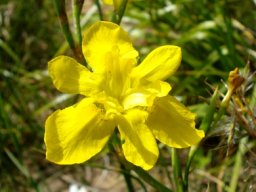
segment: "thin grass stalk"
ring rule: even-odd
[[[73,15],[75,23],[75,28],[76,32],[75,32],[78,43],[78,44],[74,49],[75,55],[79,62],[84,65],[86,66],[87,64],[82,52],[82,34],[80,20],[81,11],[84,3],[84,0],[73,0]]]
[[[54,2],[58,18],[59,18],[60,24],[64,35],[75,57],[78,61],[79,62],[85,65],[86,65],[86,62],[84,58],[82,53],[81,46],[76,47],[76,45],[70,29],[69,24],[68,17],[67,17],[65,1],[63,0],[54,0]],[[81,9],[82,4],[79,4],[79,0],[77,0],[79,5],[77,5],[77,10]],[[81,34],[80,22],[80,18],[79,19],[79,29]],[[82,11],[81,10],[77,12],[77,13]],[[77,17],[81,17],[79,13],[79,16]],[[81,38],[82,40],[82,37]]]
[[[100,20],[104,20],[103,17],[103,13],[99,0],[95,0],[95,4],[96,4],[98,10],[99,18]]]
[[[188,191],[189,183],[189,176],[191,164],[198,149],[198,146],[192,146],[190,149],[187,161],[186,162],[185,172],[184,175],[184,190],[187,191]]]
[[[239,144],[238,152],[237,153],[235,159],[235,164],[233,170],[231,179],[230,183],[230,187],[228,191],[229,192],[236,192],[237,190],[237,186],[240,173],[240,171],[242,168],[243,161],[243,157],[246,151],[246,149],[247,137],[243,137],[245,138],[242,138]]]
[[[172,182],[172,178],[169,171],[167,167],[169,165],[166,165],[170,162],[167,162],[163,156],[162,157],[161,150],[159,150],[159,160],[161,163],[163,167],[164,171],[165,172],[169,182],[170,182],[171,185],[173,181]]]
[[[113,22],[119,25],[121,23],[123,16],[125,12],[128,1],[129,0],[122,0],[122,1],[121,5],[117,8],[117,11],[116,9],[112,19]]]
[[[201,126],[200,124],[199,130],[204,130],[204,131],[207,135],[208,130],[209,130],[214,118],[215,111],[216,107],[216,104],[218,100],[218,88],[216,88],[210,101],[210,105],[208,106],[207,111],[208,111],[206,115],[202,121]],[[198,149],[198,146],[191,146],[186,164],[186,166],[184,176],[184,190],[187,191],[188,191],[189,181],[189,175],[191,164]]]
[[[21,61],[17,54],[12,50],[10,46],[1,39],[0,40],[0,48],[1,48],[14,60],[16,64],[21,64]]]
[[[137,167],[133,165],[128,165],[133,168],[131,169],[136,172],[139,176],[142,179],[150,185],[155,189],[157,190],[155,191],[168,192],[172,192],[172,190],[168,188],[154,178],[147,172],[141,168],[139,167]]]
[[[119,150],[120,152],[119,143],[120,145],[120,140],[116,132],[115,132],[112,136],[111,140],[108,145],[110,150],[116,155],[120,165],[121,171],[121,172],[123,175],[127,186],[128,192],[133,192],[135,191],[134,187],[132,183],[130,172],[130,168],[129,170],[125,165],[123,160],[122,162],[120,155],[121,157]]]
[[[112,138],[108,145],[110,150],[115,154],[120,164],[124,165],[126,170],[133,170],[139,177],[141,179],[147,183],[155,189],[157,190],[155,191],[166,192],[172,192],[172,191],[154,178],[146,171],[144,170],[140,167],[134,165],[126,160],[120,147],[121,142],[116,133],[115,132],[112,136]],[[126,171],[122,172],[125,173],[125,172]]]
[[[5,127],[7,128],[8,134],[14,146],[16,152],[19,152],[21,149],[19,144],[19,140],[17,136],[13,130],[12,129],[13,126],[9,117],[9,115],[4,109],[4,100],[0,93],[0,122],[1,122],[0,126]],[[6,136],[4,134],[0,134],[0,141],[2,141],[4,140]],[[3,149],[1,149],[0,151],[1,153]]]
[[[203,120],[202,121],[201,125],[200,125],[199,129],[204,131],[206,133],[208,132],[214,119],[214,116],[216,108],[217,102],[219,97],[218,96],[218,89],[219,91],[218,86],[214,91],[214,92],[210,100],[210,103],[207,109],[207,113]]]
[[[122,171],[122,173],[123,175],[127,186],[128,192],[135,192],[135,189],[133,185],[131,176],[130,175],[130,170],[126,169],[126,168],[120,161],[120,167]]]
[[[81,31],[80,18],[81,12],[84,2],[84,0],[73,0],[73,15],[75,23],[76,36],[79,44],[81,47],[82,43],[82,35]]]
[[[133,173],[132,175],[130,171],[128,172],[125,170],[121,170],[113,168],[109,168],[101,165],[92,163],[93,164],[87,163],[86,166],[90,166],[91,167],[105,170],[114,172],[121,173],[126,172],[126,174],[127,174],[133,179],[138,182],[144,192],[147,192],[146,186],[145,185],[141,180],[139,177],[133,175]]]
[[[75,44],[69,25],[69,23],[67,15],[66,10],[65,0],[54,0],[54,3],[57,15],[59,19],[62,30],[65,37],[70,47],[74,53],[75,55],[76,53],[75,48]]]
[[[16,167],[27,179],[33,188],[34,188],[36,192],[40,192],[40,190],[38,184],[36,182],[31,176],[27,167],[12,154],[11,151],[6,148],[4,148],[4,150],[7,155],[12,162]]]
[[[171,155],[173,171],[173,176],[176,189],[176,192],[184,192],[184,183],[182,175],[181,167],[179,158],[177,152],[175,148],[172,148],[171,151]]]
[[[230,52],[231,57],[230,57],[232,61],[226,64],[232,65],[229,67],[233,68],[238,66],[241,67],[245,64],[244,63],[237,53],[236,50],[234,40],[233,38],[234,34],[234,29],[232,23],[230,14],[228,14],[228,12],[224,6],[223,11],[223,17],[225,24],[225,25],[227,32],[224,33],[226,37],[226,41],[228,48],[228,49]],[[227,0],[225,0],[226,5],[228,3]]]

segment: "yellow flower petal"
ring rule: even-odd
[[[64,109],[55,111],[46,121],[45,130],[46,157],[48,160],[58,164],[68,164],[81,163],[89,159],[96,154],[101,151],[111,135],[114,129],[114,125],[111,121],[107,121],[103,119],[103,115],[100,109],[95,106],[92,99],[84,99],[77,104]]]
[[[113,0],[102,0],[104,4],[111,5],[113,5]]]
[[[147,125],[152,131],[155,137],[163,143],[171,147],[180,148],[188,147],[197,144],[204,136],[204,132],[200,130],[195,129],[195,124],[194,120],[196,116],[192,113],[185,107],[173,97],[169,96],[156,99],[151,112],[147,120]]]
[[[90,95],[95,93],[98,92],[98,86],[100,79],[94,74],[90,72],[87,68],[80,64],[74,59],[70,57],[64,56],[58,56],[50,61],[48,64],[48,70],[51,77],[53,81],[53,83],[58,90],[64,92],[64,93],[77,94],[79,93],[85,95]]]
[[[133,65],[133,61],[130,59],[122,58],[122,60],[119,53],[120,52],[113,48],[112,52],[107,55],[106,54],[105,61],[106,61],[105,65],[105,69],[106,69],[102,75],[103,77],[104,75],[104,80],[102,84],[103,85],[102,89],[104,89],[107,94],[113,97],[120,99],[125,92],[130,86],[130,82],[129,75],[132,69]]]
[[[157,48],[150,53],[143,61],[141,64],[134,68],[133,73],[132,71],[132,76],[137,79],[145,79],[149,81],[163,80],[165,79],[176,71],[180,64],[181,60],[181,50],[179,47],[175,46],[165,45],[167,46],[162,46]]]
[[[122,2],[122,0],[103,0],[103,3],[107,5],[113,5],[114,3],[114,8],[117,9],[119,8]]]
[[[115,48],[119,53],[119,57],[128,59],[129,58],[134,60],[134,66],[136,63],[136,57],[138,56],[138,52],[133,48],[131,41],[128,35],[121,27],[116,24],[109,22],[103,21],[99,21],[93,25],[84,33],[83,44],[82,46],[84,55],[87,61],[94,71],[100,71],[105,70],[106,60],[106,56],[110,54]]]
[[[122,104],[123,104],[125,110],[138,106],[152,106],[153,104],[154,99],[157,97],[162,97],[167,95],[171,89],[171,87],[168,83],[161,81],[155,81],[157,82],[150,83],[146,85],[142,85],[142,86],[135,89],[132,89],[130,93],[125,97]]]
[[[147,112],[141,110],[135,109],[131,109],[126,115],[122,116],[121,115],[117,117],[117,121],[119,132],[120,130],[123,151],[126,159],[130,162],[136,165],[141,167],[146,170],[148,170],[152,168],[156,162],[159,154],[156,142],[154,136],[144,122],[147,117]]]

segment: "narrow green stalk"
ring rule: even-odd
[[[112,19],[113,22],[119,25],[121,23],[122,19],[123,16],[126,9],[126,8],[128,1],[129,0],[122,0],[122,2],[120,6],[120,7],[117,8],[117,11],[116,9]]]
[[[122,173],[126,182],[127,188],[128,188],[128,192],[135,192],[134,186],[133,186],[130,174],[130,170],[126,169],[126,168],[120,161],[120,167],[122,171]]]
[[[160,164],[162,164],[164,172],[166,173],[166,177],[167,177],[169,182],[170,182],[171,185],[173,181],[172,182],[172,178],[168,169],[166,167],[168,163],[169,165],[169,160],[167,163],[167,160],[162,156],[161,151],[160,149],[159,152],[159,158]]]
[[[141,180],[140,178],[130,173],[130,170],[129,172],[125,171],[128,169],[123,170],[119,170],[115,168],[109,168],[98,164],[92,163],[87,163],[86,166],[91,166],[91,167],[105,170],[114,172],[121,173],[126,172],[126,174],[128,174],[131,179],[133,179],[138,182],[144,192],[147,192],[146,186],[145,185]]]
[[[218,111],[216,117],[215,115],[214,121],[212,126],[215,127],[218,122],[225,113],[227,109],[232,95],[232,90],[231,92],[229,88],[225,96],[221,102],[220,107]]]
[[[17,85],[19,86],[13,86],[13,81],[12,81],[8,78],[6,78],[6,84],[7,84],[9,89],[12,94],[13,98],[15,98],[13,101],[12,99],[8,102],[10,102],[12,107],[17,114],[31,114],[31,112],[29,108],[27,107],[26,103],[23,98],[21,93],[18,91],[17,87],[22,85],[18,84]],[[30,116],[25,115],[21,116],[23,119],[24,123],[26,123],[29,128],[33,129],[37,127],[40,127],[33,117],[34,116]],[[18,102],[18,106],[17,104],[16,102]],[[19,148],[19,145],[18,146]]]
[[[203,120],[202,121],[202,122],[199,129],[205,131],[205,133],[207,133],[213,121],[216,108],[216,106],[218,99],[218,87],[217,87],[214,92],[210,100],[210,103],[206,111],[207,111],[207,113]]]
[[[247,137],[243,138],[242,138],[239,144],[239,148],[237,154],[236,153],[235,164],[233,170],[231,179],[230,183],[230,187],[228,191],[229,192],[235,192],[237,191],[236,187],[237,189],[238,178],[239,180],[239,174],[242,167],[243,162],[242,162],[244,154],[245,154],[246,150]]]
[[[171,155],[172,159],[173,175],[176,188],[176,192],[182,192],[184,191],[184,187],[182,174],[179,158],[177,152],[175,148],[172,148]]]
[[[120,141],[117,135],[115,134],[113,134],[110,142],[109,143],[109,149],[114,152],[120,163],[120,164],[124,166],[126,170],[132,170],[135,172],[136,172],[139,177],[139,178],[143,180],[154,188],[157,190],[155,191],[164,192],[172,192],[172,191],[154,178],[146,171],[141,168],[134,165],[126,160],[120,148]],[[128,171],[124,171],[124,173],[128,174],[130,174],[126,172]],[[131,177],[130,175],[129,177]],[[127,184],[128,186],[128,183]]]
[[[75,43],[70,29],[69,24],[68,18],[66,12],[65,0],[54,0],[54,4],[56,9],[57,15],[59,18],[59,19],[61,26],[62,30],[67,41],[70,47],[73,51],[76,56],[75,45]]]
[[[4,148],[4,150],[7,155],[12,162],[16,167],[28,180],[35,190],[36,192],[40,192],[40,190],[38,185],[35,181],[31,176],[27,167],[21,162],[6,148]]]
[[[20,64],[21,62],[21,61],[17,54],[12,50],[10,46],[1,39],[0,40],[0,48],[1,48],[14,60],[16,64]]]
[[[7,112],[4,110],[0,110],[0,118],[1,126],[6,127],[7,132],[8,130],[8,135],[9,135],[12,142],[14,146],[16,152],[20,152],[21,149],[19,144],[19,140],[17,136],[13,130],[12,129],[11,120],[10,120],[8,112]],[[4,109],[4,99],[0,92],[0,109]],[[4,134],[0,134],[0,138],[2,142],[4,138],[5,138],[5,136]],[[0,151],[1,153],[3,149],[1,147]]]
[[[75,46],[74,51],[75,55],[77,60],[84,65],[86,65],[86,62],[82,52],[82,35],[80,22],[80,18],[81,12],[84,2],[84,0],[73,0],[73,13],[75,24],[76,35],[78,42],[78,46]]]
[[[116,132],[112,135],[111,140],[108,144],[110,151],[114,152],[117,157],[118,158],[121,170],[121,172],[123,175],[129,192],[134,192],[135,190],[133,185],[132,182],[131,178],[132,178],[130,173],[130,169],[125,166],[124,162],[125,162],[122,158],[119,151],[120,141],[119,136],[118,138],[117,132]]]
[[[214,92],[211,98],[210,103],[206,111],[208,112],[202,121],[202,122],[199,128],[200,130],[204,130],[206,134],[207,133],[213,121],[216,107],[216,104],[218,100],[218,87],[217,87]],[[190,149],[187,162],[186,161],[186,166],[184,176],[184,191],[188,191],[188,187],[189,183],[188,179],[189,175],[190,167],[196,153],[198,149],[198,146],[192,146]]]
[[[103,20],[103,14],[101,6],[99,0],[95,0],[95,3],[97,7],[99,15],[100,20]]]
[[[75,24],[76,33],[77,39],[78,40],[80,47],[82,44],[82,36],[81,31],[80,18],[81,12],[84,2],[84,0],[73,0],[73,13]]]
[[[134,171],[138,174],[141,179],[142,179],[154,188],[157,190],[155,191],[164,192],[172,192],[172,190],[171,190],[162,184],[154,178],[147,172],[141,168],[133,165],[132,164],[128,166],[131,167],[133,171]]]
[[[78,61],[79,62],[85,65],[86,65],[86,62],[82,53],[81,45],[76,47],[76,45],[72,35],[69,25],[69,23],[66,11],[65,1],[63,0],[54,0],[55,7],[56,9],[57,15],[59,18],[62,30],[65,37],[75,57]],[[76,21],[77,28],[79,36],[81,36],[80,18],[80,14],[83,3],[82,2],[84,1],[80,0],[75,0],[77,1],[73,3],[77,5],[73,8],[78,9],[73,11],[77,13],[75,13],[77,18]],[[81,40],[78,41],[82,43],[82,37],[79,37]]]
[[[227,9],[225,8],[227,7],[223,7],[223,11],[222,9],[223,14],[223,18],[225,25],[226,31],[228,31],[224,33],[225,37],[224,36],[226,44],[230,53],[229,53],[231,57],[232,61],[227,63],[227,64],[230,68],[231,69],[235,67],[241,67],[245,64],[239,55],[236,51],[234,39],[233,40],[234,32],[234,28],[232,24],[231,15],[232,14],[229,14]],[[227,0],[225,0],[225,3],[227,3]]]
[[[189,179],[190,167],[196,153],[198,148],[197,146],[192,146],[190,149],[188,157],[186,164],[184,176],[184,191],[188,191]]]
[[[118,12],[118,17],[117,24],[120,24],[123,16],[126,9],[126,5],[127,7],[128,0],[123,0],[119,8],[117,14]]]

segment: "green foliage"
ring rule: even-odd
[[[0,2],[0,181],[0,191],[60,191],[66,189],[71,181],[65,178],[66,174],[78,183],[96,188],[94,180],[85,174],[91,174],[98,178],[105,173],[112,177],[114,173],[124,173],[126,181],[137,190],[152,191],[150,185],[159,187],[163,184],[172,190],[177,189],[185,191],[255,191],[255,154],[256,150],[255,133],[256,88],[255,84],[256,50],[255,5],[254,1],[245,1],[242,5],[240,0],[223,0],[217,1],[197,0],[134,0],[129,1],[122,19],[121,25],[127,29],[137,49],[141,51],[141,61],[149,51],[158,46],[168,44],[173,44],[182,47],[183,57],[182,64],[176,75],[168,80],[173,84],[172,94],[177,96],[197,114],[197,127],[206,131],[206,138],[201,144],[190,150],[177,150],[172,153],[161,145],[161,156],[157,165],[149,174],[137,169],[137,175],[130,171],[133,167],[119,169],[115,155],[104,151],[89,164],[62,167],[51,164],[45,160],[44,153],[45,149],[43,137],[44,131],[44,122],[47,115],[57,108],[69,105],[79,98],[59,93],[55,90],[47,74],[47,63],[54,55],[59,54],[75,55],[80,53],[79,48],[74,51],[68,48],[58,20],[53,1],[12,0]],[[80,19],[82,30],[101,17],[109,21],[113,16],[113,8],[103,5],[98,1],[87,0],[84,4],[80,18],[75,14],[76,21],[72,23],[72,5],[67,1],[66,6],[69,23],[70,37],[78,46],[80,42],[79,29],[74,27]],[[240,76],[245,79],[233,94],[228,106],[222,109],[221,103],[230,83],[228,79],[229,72],[238,66],[240,70]],[[172,164],[181,166],[178,170]],[[100,183],[102,188],[107,185]],[[59,186],[52,184],[58,182]],[[172,169],[176,172],[173,176]],[[119,16],[123,14],[118,12]]]

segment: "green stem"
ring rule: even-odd
[[[146,186],[145,185],[141,180],[140,178],[131,174],[129,170],[129,172],[125,171],[128,169],[124,170],[119,170],[115,168],[110,168],[97,164],[91,163],[87,163],[86,166],[91,166],[91,167],[105,170],[119,173],[123,173],[124,171],[128,174],[131,179],[133,179],[138,182],[144,192],[147,192]]]
[[[85,65],[86,65],[85,59],[84,58],[82,52],[81,46],[76,47],[75,42],[72,35],[69,25],[69,23],[66,11],[65,1],[63,0],[54,0],[55,7],[56,9],[57,15],[59,18],[62,30],[65,37],[75,57],[78,61],[79,62]]]
[[[213,121],[216,107],[216,104],[218,100],[218,87],[217,87],[214,92],[212,98],[211,96],[210,104],[208,107],[206,111],[208,111],[201,124],[199,130],[204,130],[206,135]],[[188,184],[189,184],[188,180],[190,168],[191,164],[198,149],[198,146],[192,146],[190,149],[187,162],[186,161],[186,166],[184,176],[184,190],[187,191],[188,191]]]
[[[21,64],[21,61],[17,54],[12,50],[10,46],[1,39],[0,40],[0,48],[1,48],[14,60],[16,64]],[[1,58],[0,58],[1,60],[3,59]]]
[[[188,191],[188,183],[189,185],[188,178],[189,180],[188,176],[189,178],[190,167],[196,153],[198,148],[197,146],[192,146],[189,152],[188,159],[186,163],[186,165],[184,177],[184,190],[187,191]]]
[[[175,148],[172,148],[171,154],[172,158],[173,175],[176,188],[176,191],[178,192],[182,192],[184,191],[184,187],[182,174],[181,169],[179,158],[177,152]]]
[[[0,110],[0,118],[1,126],[7,127],[6,128],[6,129],[13,144],[16,152],[20,152],[21,148],[19,144],[19,139],[12,129],[13,125],[12,127],[11,122],[8,112],[5,111],[7,110]],[[4,109],[5,100],[0,93],[0,109]],[[0,134],[1,138],[0,139],[5,138],[4,134]],[[2,152],[3,149],[1,148],[0,152]],[[3,139],[2,141],[4,141]]]
[[[199,129],[205,131],[205,133],[207,133],[214,119],[215,109],[216,111],[216,106],[218,99],[218,87],[217,87],[214,92],[210,100],[210,104],[207,108],[207,113],[203,120],[202,121],[202,122]]]
[[[9,148],[4,148],[4,150],[7,155],[12,162],[16,167],[27,179],[33,187],[34,188],[36,192],[40,192],[38,184],[36,182],[31,176],[27,167],[20,161],[19,160],[19,159],[14,156],[10,150],[7,149]]]
[[[75,26],[77,39],[79,43],[80,47],[82,44],[82,36],[81,32],[80,17],[81,12],[84,2],[84,0],[73,0],[73,14],[75,22]]]
[[[155,179],[147,172],[141,168],[133,165],[128,165],[133,168],[131,169],[136,172],[140,177],[141,178],[150,185],[156,189],[156,191],[163,192],[171,192],[173,191],[166,187],[165,186]]]
[[[115,14],[114,14],[112,19],[114,23],[118,24],[119,25],[121,23],[122,19],[123,16],[126,9],[126,8],[128,1],[129,0],[122,0],[122,2],[120,6],[120,7],[117,8],[117,10],[115,10]]]
[[[100,20],[103,20],[103,14],[101,6],[99,0],[95,0],[95,3],[97,7],[99,15]]]
[[[233,167],[233,171],[230,183],[230,187],[228,191],[229,192],[234,192],[238,191],[236,190],[239,177],[239,174],[242,167],[243,162],[242,162],[244,154],[245,154],[246,150],[247,137],[243,138],[242,138],[240,142],[238,151],[236,155],[234,169]]]
[[[122,171],[122,173],[126,182],[127,186],[129,192],[135,192],[134,186],[133,186],[130,174],[130,170],[126,169],[126,168],[120,161],[120,167]]]
[[[120,149],[119,147],[121,143],[116,131],[114,131],[116,132],[112,135],[111,140],[109,143],[109,147],[110,151],[114,152],[117,157],[117,158],[119,161],[120,167],[123,175],[126,182],[127,187],[129,192],[133,192],[135,191],[133,186],[131,178],[130,169],[127,168],[124,163],[125,161],[126,160],[122,160],[122,158],[119,151],[120,151]]]
[[[57,15],[59,18],[59,19],[61,26],[62,30],[67,41],[71,49],[73,50],[74,54],[76,53],[75,49],[75,45],[69,25],[68,16],[67,18],[65,2],[64,0],[54,0],[55,7],[56,9]]]
[[[230,101],[232,95],[232,91],[229,90],[231,89],[229,89],[226,94],[222,101],[221,102],[220,107],[217,113],[217,114],[214,119],[212,127],[215,127],[218,122],[221,118],[226,112]]]
[[[224,23],[225,23],[226,33],[224,33],[224,38],[229,51],[230,57],[231,59],[232,57],[232,62],[233,63],[229,62],[227,64],[230,68],[231,69],[235,67],[236,66],[241,67],[245,64],[239,55],[236,51],[234,39],[234,28],[232,24],[231,14],[229,12],[228,14],[228,9],[224,6],[222,10],[223,14],[222,12]],[[225,3],[227,3],[227,0],[225,0]]]
[[[163,167],[163,169],[165,172],[169,182],[170,182],[171,185],[173,181],[172,182],[172,178],[169,171],[166,167],[169,165],[166,165],[170,163],[168,162],[167,164],[167,162],[163,156],[162,155],[160,149],[159,152],[159,160]]]
[[[171,192],[173,191],[166,187],[161,183],[154,178],[147,172],[141,168],[134,165],[126,160],[120,148],[120,141],[116,134],[113,134],[111,141],[109,143],[109,147],[110,151],[113,151],[117,157],[121,165],[123,165],[126,169],[127,170],[132,170],[136,172],[139,177],[150,185],[158,191],[163,192]],[[130,173],[125,172],[128,174]]]

